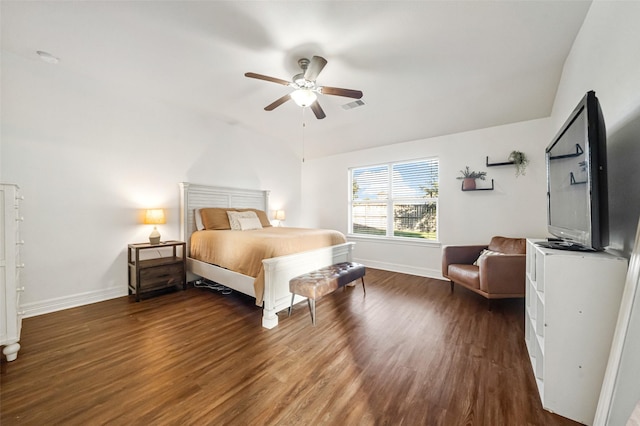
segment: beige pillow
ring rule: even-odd
[[[205,229],[210,230],[226,230],[231,229],[227,213],[227,211],[233,209],[225,208],[201,208],[200,211],[201,218]]]
[[[219,208],[212,207],[208,208],[204,208],[200,209],[200,216],[205,229],[210,230],[226,230],[231,229],[231,227],[227,213],[229,211],[247,212],[248,211],[255,212],[263,228],[272,226],[265,212],[261,210],[248,208],[237,209],[235,208]]]
[[[249,230],[262,229],[263,228],[260,221],[257,217],[253,218],[249,218],[240,217],[238,220],[240,226],[240,230],[245,231],[245,230]]]
[[[263,211],[258,209],[248,208],[244,208],[240,209],[234,209],[234,210],[243,212],[244,211],[250,211],[255,212],[257,216],[260,221],[263,228],[266,227],[272,227],[271,223],[268,218],[267,214]]]
[[[249,218],[258,220],[257,214],[253,211],[227,211],[227,213],[231,229],[234,230],[242,230],[239,219],[244,218]]]

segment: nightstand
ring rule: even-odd
[[[129,294],[135,294],[138,302],[143,294],[166,288],[182,285],[183,291],[187,288],[186,273],[186,243],[181,241],[166,241],[159,244],[139,243],[128,245],[128,282]],[[158,250],[158,256],[152,257],[147,253],[141,257],[141,251]],[[172,249],[172,255],[169,255],[167,248]],[[166,252],[166,256],[161,252]]]

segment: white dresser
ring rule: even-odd
[[[0,188],[0,293],[1,298],[0,305],[0,346],[3,346],[3,353],[9,362],[15,360],[20,347],[19,341],[20,339],[22,312],[20,310],[20,294],[24,289],[20,283],[20,271],[24,266],[20,260],[20,247],[23,243],[20,237],[20,224],[23,219],[20,213],[20,202],[22,198],[19,194],[17,185],[1,183]]]
[[[588,425],[593,423],[616,323],[627,270],[627,259],[600,252],[577,252],[543,248],[534,244],[537,240],[527,240],[525,338],[543,407],[547,410]]]

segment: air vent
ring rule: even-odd
[[[343,105],[343,109],[348,110],[359,107],[360,107],[366,104],[360,99],[354,101]]]

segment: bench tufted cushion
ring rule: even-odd
[[[339,288],[365,275],[365,269],[364,265],[353,262],[343,262],[337,264],[328,266],[293,278],[289,281],[290,292],[296,294],[315,300],[334,291]]]

